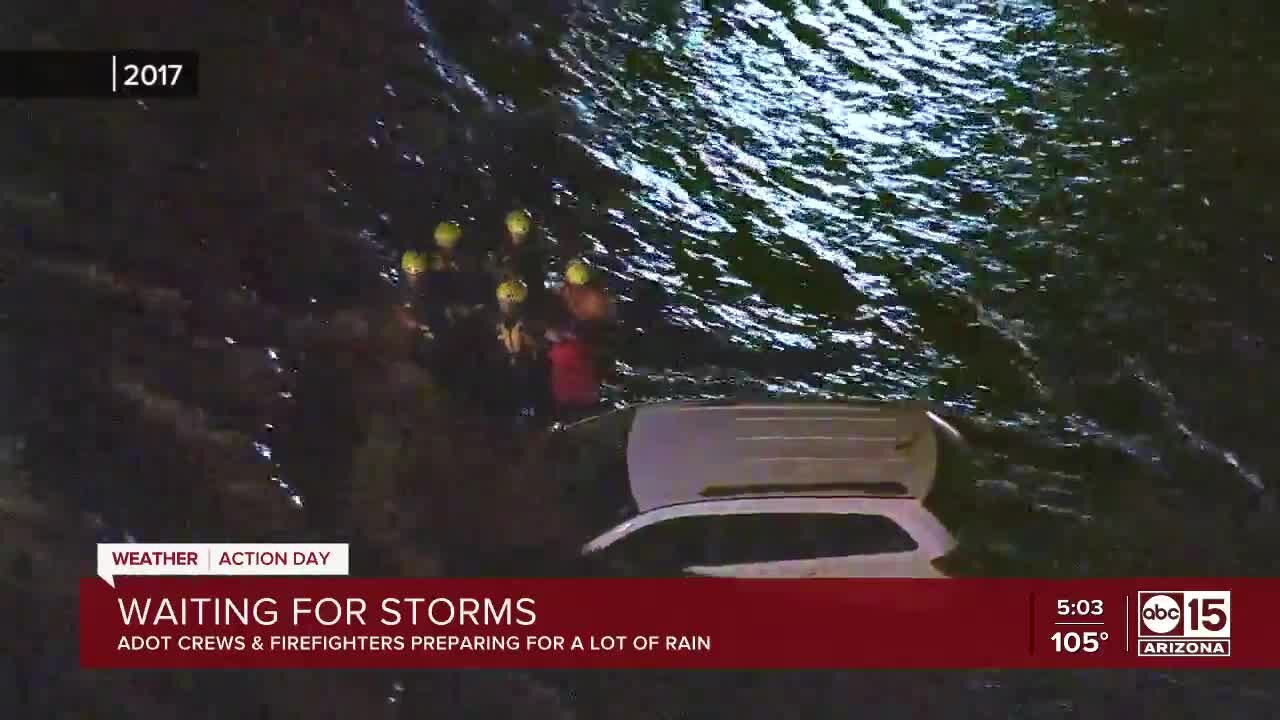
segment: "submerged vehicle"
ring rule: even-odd
[[[948,529],[923,505],[935,482],[940,438],[959,439],[959,433],[938,416],[918,404],[872,401],[839,403],[699,401],[668,401],[631,406],[560,427],[559,457],[554,461],[573,496],[569,499],[588,515],[591,538],[580,550],[594,571],[609,575],[759,577],[947,577],[934,563],[957,546]]]

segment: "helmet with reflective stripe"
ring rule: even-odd
[[[435,229],[434,234],[434,239],[437,245],[442,248],[452,248],[456,246],[462,235],[462,231],[460,227],[457,223],[450,221],[446,221],[438,224]]]
[[[591,271],[588,265],[581,260],[575,259],[568,263],[566,267],[565,276],[566,281],[571,285],[576,285],[580,286],[588,283],[591,277]]]
[[[402,257],[401,266],[402,270],[408,275],[413,276],[419,275],[425,271],[427,266],[427,258],[421,253],[413,250],[409,250],[404,253]]]
[[[521,303],[528,297],[528,289],[523,281],[516,279],[512,279],[502,282],[497,289],[497,298],[500,302],[515,303]]]
[[[508,232],[513,235],[520,236],[526,235],[531,229],[532,219],[528,211],[521,209],[516,209],[506,215],[505,222]]]

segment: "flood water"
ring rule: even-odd
[[[356,502],[318,478],[356,437],[334,382],[295,379],[319,360],[286,331],[289,319],[379,303],[403,249],[423,247],[439,219],[460,220],[469,243],[495,242],[507,209],[528,207],[558,260],[586,253],[621,299],[626,330],[612,400],[763,394],[929,398],[970,438],[972,453],[946,470],[938,511],[963,541],[957,571],[985,575],[1271,575],[1277,571],[1272,408],[1276,402],[1277,210],[1270,175],[1280,161],[1274,11],[1267,3],[842,0],[478,3],[377,0],[191,9],[138,1],[127,11],[54,0],[21,5],[0,31],[8,47],[182,47],[202,50],[202,98],[187,102],[7,101],[0,113],[7,162],[0,179],[6,287],[7,438],[21,437],[36,499],[89,517],[100,536],[165,539],[325,534],[307,514]],[[1122,673],[989,674],[598,674],[549,677],[449,674],[409,680],[395,707],[458,707],[620,717],[832,715],[1065,718],[1104,714],[1274,717],[1274,698],[1263,675]],[[168,322],[73,271],[91,264],[125,279],[159,306],[175,294],[191,302],[180,322]],[[523,524],[464,489],[449,497],[477,535]],[[443,454],[487,447],[472,419],[418,429]],[[397,521],[430,535],[434,521],[409,496],[436,497],[431,474],[419,486],[386,492],[405,509]],[[399,567],[468,567],[468,557],[447,551]],[[290,680],[283,707],[308,695],[306,680]],[[367,693],[374,713],[386,684],[374,678]],[[256,299],[232,313],[225,298],[239,293]],[[195,702],[165,685],[166,703]],[[407,548],[417,536],[408,530],[388,541]]]

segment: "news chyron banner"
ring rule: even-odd
[[[713,668],[726,669],[913,668],[1280,668],[1280,625],[1273,616],[1280,603],[1280,579],[1109,579],[1062,581],[997,579],[483,579],[373,579],[349,577],[346,545],[125,545],[99,546],[99,576],[81,583],[81,660],[86,668]]]

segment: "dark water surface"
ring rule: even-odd
[[[124,10],[70,2],[21,3],[0,33],[10,47],[192,47],[203,51],[202,99],[194,103],[10,102],[0,112],[8,138],[0,196],[10,302],[3,310],[19,382],[5,387],[7,434],[24,437],[34,485],[112,533],[148,538],[285,536],[306,530],[308,511],[362,504],[349,496],[374,485],[349,456],[359,404],[333,391],[350,368],[296,342],[289,319],[377,302],[403,249],[424,244],[437,220],[458,218],[470,243],[494,242],[508,208],[528,206],[560,259],[585,251],[621,296],[627,328],[617,400],[756,393],[928,398],[940,404],[973,442],[972,457],[948,471],[938,511],[963,539],[958,571],[1000,575],[1274,575],[1277,533],[1269,502],[1278,461],[1268,412],[1276,404],[1277,208],[1270,176],[1280,164],[1280,59],[1271,48],[1276,12],[1264,3],[762,1],[758,2],[470,3],[380,0],[194,9],[141,1]],[[1054,718],[1110,715],[1274,717],[1274,698],[1263,676],[1126,673],[989,674],[600,674],[549,678],[554,692],[520,676],[446,674],[414,679],[389,707],[560,714],[619,717],[821,716]],[[399,568],[469,567],[454,547],[522,524],[456,483],[448,511],[433,515],[386,488],[405,530],[388,543],[414,545],[414,528],[459,513],[472,528],[435,536],[444,560],[405,560]],[[430,499],[445,475],[485,476],[460,448],[486,444],[469,418],[414,431],[458,462],[409,490]],[[129,279],[123,304],[73,270],[91,262]],[[147,310],[173,300],[165,288],[192,302],[177,322]],[[273,694],[309,697],[306,680]],[[257,297],[230,311],[232,292]],[[354,471],[358,490],[334,490]]]

